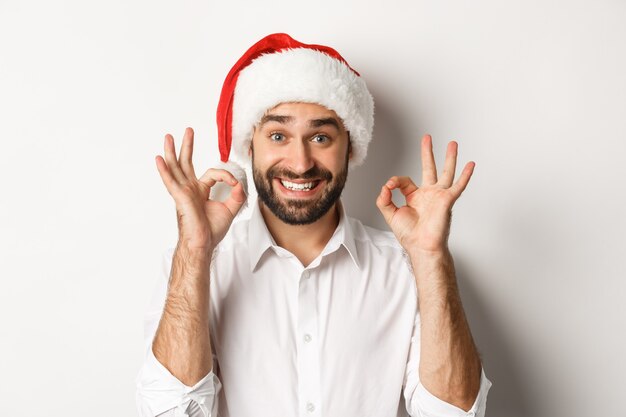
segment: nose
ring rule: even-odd
[[[288,160],[288,165],[292,171],[298,174],[303,174],[314,166],[314,161],[311,154],[311,150],[306,140],[297,140],[290,142]]]

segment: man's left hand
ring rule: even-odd
[[[432,149],[432,139],[430,135],[423,135],[421,147],[421,154],[423,170],[422,184],[419,188],[409,177],[392,176],[383,187],[376,201],[377,206],[396,237],[405,250],[410,253],[421,252],[427,253],[447,251],[447,242],[450,229],[451,210],[453,205],[467,186],[475,166],[474,162],[467,163],[457,181],[453,183],[455,174],[458,144],[454,140],[448,143],[444,168],[440,178],[438,180],[436,167]],[[406,204],[400,207],[396,206],[392,200],[392,189],[400,189],[406,200]]]

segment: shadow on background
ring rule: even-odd
[[[505,323],[498,321],[498,315],[489,310],[485,303],[481,302],[480,291],[472,284],[471,259],[466,260],[457,253],[453,253],[462,300],[472,332],[482,358],[486,375],[493,384],[488,397],[486,417],[526,417],[536,415],[520,376],[521,361],[513,356],[514,351],[503,336],[507,332],[499,331]],[[363,165],[350,172],[348,181],[342,197],[348,215],[360,219],[364,224],[384,230],[389,230],[375,203],[381,188],[388,178],[394,175],[410,175],[417,184],[420,180],[421,161],[419,153],[419,146],[410,151],[407,145],[414,135],[400,121],[409,115],[400,113],[377,98],[376,103],[376,121],[373,140],[370,144],[366,161]],[[401,200],[398,195],[394,195],[394,201],[399,205]],[[403,167],[410,167],[408,171],[401,171]]]
[[[393,175],[402,175],[398,170],[399,162],[405,154],[405,144],[403,140],[407,136],[399,117],[391,112],[386,105],[377,97],[375,111],[375,124],[372,143],[370,143],[366,160],[364,164],[349,173],[348,180],[342,196],[342,200],[349,216],[357,218],[367,225],[384,230],[389,229],[375,203],[383,184]]]
[[[472,259],[466,259],[461,255],[453,253],[458,283],[464,309],[487,376],[493,384],[488,396],[486,417],[525,417],[538,415],[537,410],[532,407],[532,402],[525,388],[525,384],[520,377],[520,370],[524,365],[521,359],[514,357],[514,350],[503,336],[506,332],[500,330],[505,324],[499,321],[496,313],[489,310],[486,304],[481,301],[481,295],[473,283],[471,268]]]

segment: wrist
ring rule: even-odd
[[[420,294],[428,293],[435,294],[443,298],[446,294],[457,292],[454,262],[451,253],[446,247],[439,250],[414,250],[409,253],[414,275],[416,279],[417,289]]]
[[[214,249],[216,245],[211,237],[208,233],[196,233],[192,234],[188,233],[183,233],[179,232],[178,238],[177,245],[190,251],[197,252],[204,251],[210,253]]]
[[[407,252],[411,259],[426,261],[430,261],[443,260],[449,258],[451,258],[451,254],[447,245],[445,246],[432,247],[427,249],[419,247],[415,245],[416,246],[411,246]]]
[[[183,242],[179,241],[174,252],[172,263],[171,280],[177,282],[188,282],[203,281],[207,280],[210,268],[210,264],[213,251],[205,248],[190,247]]]
[[[176,247],[176,252],[177,252],[184,256],[197,259],[201,259],[208,256],[210,258],[217,245],[213,245],[213,244],[204,240],[203,241],[199,241],[191,239],[187,239],[183,237],[179,237]]]

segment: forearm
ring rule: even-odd
[[[155,356],[175,377],[188,386],[192,386],[212,370],[212,349],[210,341],[209,324],[209,275],[211,254],[204,251],[192,251],[179,244],[174,252],[167,296],[163,313],[156,332],[152,347]]]
[[[481,365],[462,306],[456,280],[453,260],[449,250],[438,252],[426,252],[414,251],[410,256],[417,284],[421,322],[421,350],[419,370],[420,380],[426,389],[437,397],[464,410],[470,409],[479,391],[481,370]]]

